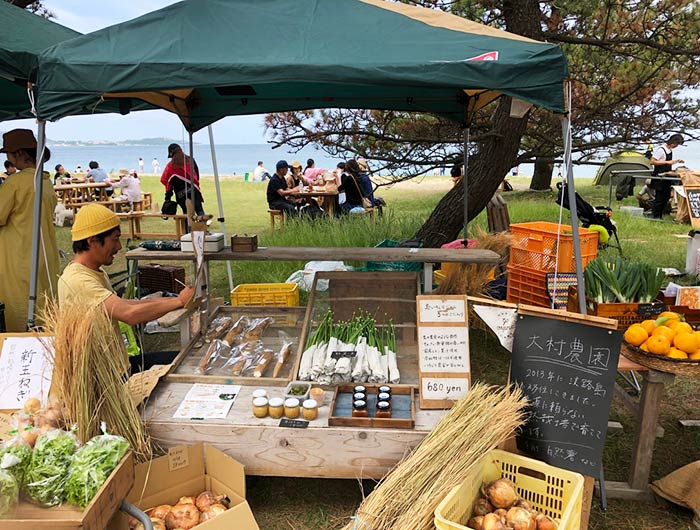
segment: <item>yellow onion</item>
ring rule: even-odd
[[[483,530],[483,522],[484,516],[479,515],[479,516],[472,517],[468,522],[467,525],[470,529],[475,530]]]
[[[502,508],[498,508],[500,509],[496,509],[493,513],[494,513],[499,516],[499,517],[503,523],[504,524],[506,524],[506,520],[507,510]]]
[[[558,524],[549,517],[543,514],[539,514],[536,519],[536,530],[557,530]]]
[[[494,513],[491,513],[484,516],[482,526],[482,530],[508,530],[498,515]]]
[[[529,512],[533,513],[534,511],[531,505],[527,500],[520,498],[515,502],[514,506],[516,506],[524,509],[528,511]]]
[[[506,525],[514,530],[536,530],[536,521],[528,511],[520,507],[511,507],[506,514]]]
[[[37,398],[30,398],[25,401],[23,408],[27,414],[34,414],[41,409],[41,401]]]
[[[225,499],[225,495],[214,495],[214,493],[210,491],[205,491],[196,496],[195,504],[200,511],[203,511],[210,506],[216,504],[224,504],[221,502]]]
[[[179,499],[177,504],[196,504],[196,498],[193,496],[184,496]]]
[[[515,489],[515,485],[508,479],[503,478],[495,481],[488,485],[486,491],[488,499],[495,508],[509,508],[519,499]]]
[[[177,529],[188,530],[192,528],[198,524],[200,514],[194,503],[179,503],[174,506],[166,516],[165,523],[167,530],[173,530]]]
[[[162,519],[156,518],[151,517],[150,519],[154,530],[166,530],[166,526]],[[139,522],[135,527],[134,530],[144,530],[144,528],[143,524]]]
[[[199,522],[200,524],[206,521],[224,513],[227,509],[224,505],[220,504],[214,504],[205,508],[200,515]]]
[[[488,500],[488,499],[482,497],[475,501],[472,513],[475,516],[483,516],[494,511],[494,508]]]
[[[172,506],[167,504],[162,504],[164,505],[159,505],[151,509],[146,512],[149,517],[159,519],[165,519],[166,515],[171,511]]]

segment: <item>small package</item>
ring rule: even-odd
[[[205,233],[204,252],[216,252],[222,250],[224,246],[224,238],[223,233]],[[192,233],[189,233],[182,236],[180,240],[181,242],[181,251],[192,252],[193,250],[192,237]]]

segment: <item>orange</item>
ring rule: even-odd
[[[683,333],[693,333],[693,328],[687,323],[674,320],[670,320],[665,324],[672,329],[678,334]]]
[[[626,330],[623,336],[624,340],[628,343],[634,346],[638,346],[645,342],[648,338],[648,334],[646,330],[639,324],[633,324]]]
[[[648,335],[651,335],[653,331],[655,328],[655,321],[653,320],[644,320],[640,325],[646,330]]]
[[[693,333],[683,332],[679,332],[673,339],[673,345],[680,350],[687,354],[690,354],[700,349],[700,342],[697,336]]]
[[[665,325],[661,325],[656,327],[651,336],[661,335],[665,337],[670,341],[672,340],[675,335],[675,331]]]
[[[668,358],[679,359],[688,359],[688,355],[684,352],[676,348],[672,347],[667,355]]]
[[[646,345],[649,352],[654,354],[661,355],[666,355],[669,351],[671,347],[670,342],[668,338],[660,334],[654,334],[647,340]]]
[[[644,343],[639,346],[639,347],[642,351],[649,352],[646,340]]]
[[[696,360],[700,360],[700,348],[699,350],[689,355],[689,359]]]
[[[679,320],[683,320],[682,316],[681,314],[669,311],[664,311],[658,315],[658,318],[665,318]]]

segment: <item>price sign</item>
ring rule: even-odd
[[[304,420],[295,420],[284,418],[280,420],[279,427],[295,428],[300,429],[308,428],[309,422]]]
[[[684,186],[690,214],[691,222],[693,228],[700,228],[700,186]]]
[[[417,296],[419,359],[420,408],[427,409],[448,408],[468,392],[470,385],[470,368],[468,322],[468,308],[466,296],[427,296]]]
[[[0,335],[0,410],[15,410],[23,407],[25,401],[32,397],[38,398],[42,403],[46,403],[51,383],[53,371],[53,351],[48,351],[53,349],[51,337],[37,335],[30,333],[24,334],[6,334]]]

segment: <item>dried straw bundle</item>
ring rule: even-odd
[[[345,526],[343,530],[361,529],[384,530],[433,530],[434,509],[450,490],[464,480],[473,464],[483,455],[513,435],[515,430],[523,423],[523,411],[526,401],[519,389],[512,391],[476,384],[465,397],[458,401],[414,451],[386,476],[371,494],[365,498],[356,513],[356,521]]]
[[[102,305],[87,304],[76,300],[63,303],[60,307],[55,302],[47,304],[42,316],[47,331],[53,338],[54,366],[52,390],[64,404],[68,422],[77,426],[76,436],[83,443],[101,432],[100,425],[104,420],[109,433],[123,436],[129,443],[138,461],[145,461],[151,458],[152,452],[144,425],[124,382],[128,366],[124,343]]]
[[[441,282],[435,294],[465,294],[475,296],[488,296],[487,284],[491,281],[489,277],[494,266],[487,264],[468,264],[460,263],[452,266],[446,278]],[[475,235],[476,248],[491,250],[501,256],[501,265],[505,265],[512,237],[509,232],[489,233],[479,227]]]

